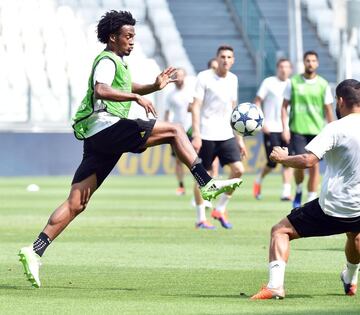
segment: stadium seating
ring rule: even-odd
[[[168,62],[176,61],[176,65],[184,67],[192,72],[192,65],[188,60],[171,14],[168,9],[166,0],[40,0],[18,0],[16,1],[1,1],[0,6],[0,66],[0,82],[4,88],[2,95],[4,100],[0,105],[0,123],[19,122],[37,124],[48,122],[61,123],[69,127],[69,120],[84,96],[87,88],[87,82],[94,56],[104,47],[96,39],[96,25],[102,14],[111,9],[131,11],[137,21],[136,36],[136,48],[128,59],[135,81],[142,83],[152,82],[163,66]],[[150,21],[147,14],[149,5],[154,16]],[[158,110],[162,113],[162,104],[157,102]],[[172,45],[165,45],[171,38]],[[153,101],[159,101],[150,95]]]

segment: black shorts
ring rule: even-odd
[[[289,149],[289,154],[292,155],[296,155],[306,153],[305,148],[305,146],[317,135],[304,135],[296,133],[291,132],[290,142]]]
[[[227,140],[221,141],[202,140],[202,145],[199,153],[199,157],[201,158],[203,166],[208,171],[212,169],[212,164],[215,158],[218,157],[220,162],[221,166],[236,162],[241,161],[240,150],[239,146],[235,138],[231,138]]]
[[[307,237],[326,236],[345,233],[348,232],[360,232],[360,217],[350,218],[342,218],[330,216],[325,214],[320,206],[317,198],[314,200],[305,204],[301,207],[293,209],[287,217],[290,222],[301,237]]]
[[[283,140],[280,132],[272,132],[268,134],[264,133],[264,144],[266,153],[267,161],[267,166],[271,168],[275,168],[277,164],[269,159],[270,155],[272,151],[275,146],[287,147],[287,145]]]
[[[78,183],[95,173],[97,177],[97,187],[99,187],[114,167],[120,158],[122,154],[127,152],[140,153],[146,150],[145,144],[151,133],[156,120],[145,121],[140,119],[135,120],[121,119],[120,121],[109,127],[84,140],[83,151],[83,159],[74,176],[72,184]]]

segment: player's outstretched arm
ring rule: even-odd
[[[154,83],[150,84],[145,84],[132,83],[132,92],[137,94],[144,95],[152,93],[162,89],[167,86],[167,84],[171,83],[176,81],[175,74],[176,76],[177,69],[173,67],[169,67],[166,69],[157,76]]]
[[[270,155],[270,159],[274,162],[279,163],[287,167],[293,167],[291,168],[301,169],[310,168],[319,162],[319,158],[314,154],[310,152],[298,155],[290,156],[288,154],[288,149],[277,146],[276,145]]]
[[[108,85],[103,83],[96,83],[94,90],[95,98],[105,100],[121,102],[124,101],[134,101],[144,108],[147,114],[152,113],[156,118],[157,114],[156,111],[152,103],[152,102],[138,94],[130,92],[125,92],[115,89]]]

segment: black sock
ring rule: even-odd
[[[180,180],[179,185],[180,188],[184,188],[184,185],[182,180],[181,182]]]
[[[199,186],[203,187],[204,186],[212,179],[205,169],[201,163],[201,159],[197,158],[192,165],[190,170],[197,182],[198,182]]]
[[[41,232],[38,237],[33,244],[33,251],[41,257],[48,246],[50,245],[51,241],[50,239],[45,233]]]

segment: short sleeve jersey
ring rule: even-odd
[[[351,114],[329,124],[304,148],[308,151],[316,155],[319,159],[324,158],[327,164],[319,200],[319,204],[325,213],[330,216],[348,218],[360,216],[360,114]]]
[[[287,85],[290,81],[289,79],[282,81],[277,76],[272,76],[265,79],[262,83],[256,95],[262,99],[263,109],[265,120],[265,124],[270,132],[282,132],[283,130],[282,122],[281,117],[281,112],[284,96],[284,91]]]
[[[188,111],[188,105],[192,102],[193,98],[193,86],[189,82],[185,81],[184,86],[180,89],[176,87],[169,93],[166,99],[166,110],[169,110],[172,114],[173,119],[172,120],[173,122],[178,123],[182,125],[186,131],[191,127],[191,115]]]
[[[236,75],[230,72],[227,73],[226,77],[220,77],[211,69],[198,73],[194,97],[202,101],[200,116],[200,130],[201,138],[205,140],[220,141],[227,140],[235,136],[230,125],[230,119],[232,111],[233,102],[237,101],[238,80]]]

